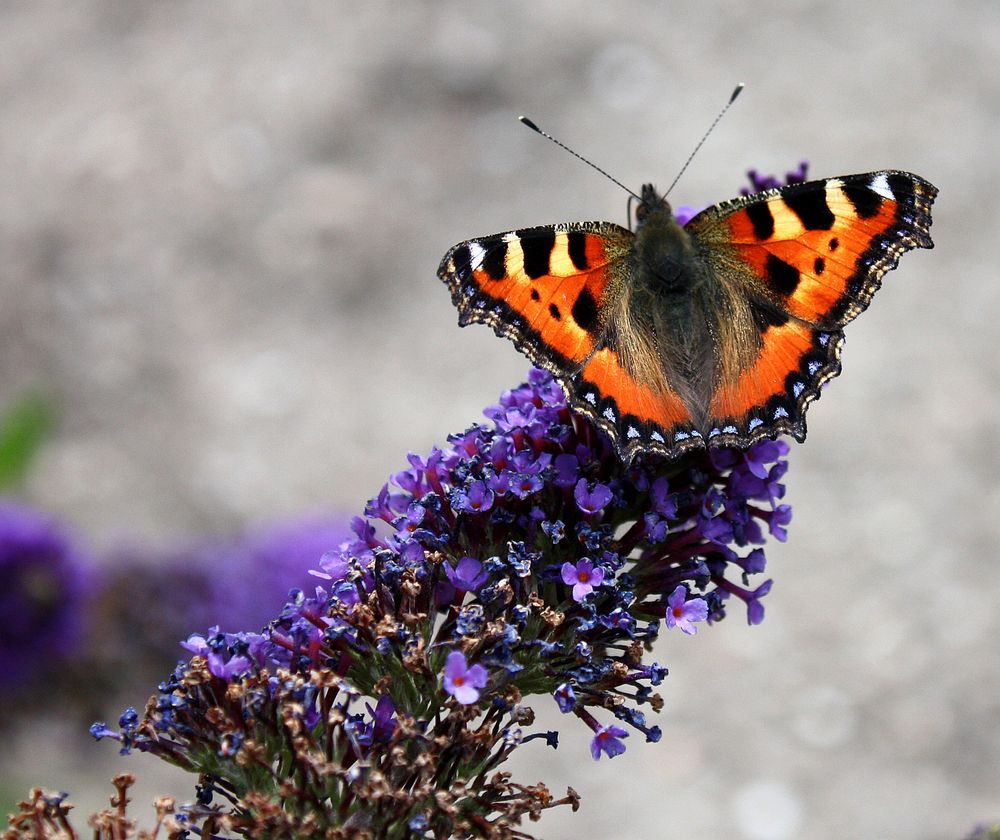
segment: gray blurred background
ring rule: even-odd
[[[670,666],[660,745],[631,740],[625,757],[593,764],[583,729],[538,703],[548,725],[567,724],[558,752],[528,744],[516,769],[524,781],[577,787],[584,797],[582,814],[552,812],[535,829],[543,837],[648,838],[960,838],[978,819],[1000,818],[1000,490],[998,486],[998,195],[1000,4],[982,2],[618,3],[519,2],[205,3],[96,1],[0,5],[0,397],[39,387],[56,396],[63,420],[28,484],[29,500],[66,518],[97,547],[134,534],[151,540],[231,530],[255,521],[323,508],[356,512],[405,458],[477,420],[483,407],[523,377],[527,362],[483,326],[462,331],[435,268],[457,240],[516,227],[578,219],[625,220],[625,194],[515,122],[523,112],[629,185],[668,184],[738,80],[748,87],[672,194],[675,204],[705,205],[736,195],[748,166],[781,174],[807,157],[817,178],[888,167],[912,170],[938,185],[933,251],[906,255],[867,314],[848,330],[843,375],[811,410],[809,441],[793,448],[788,495],[796,510],[788,544],[768,549],[773,586],[763,626],[748,629],[738,616],[693,638],[664,634],[657,658]],[[138,815],[158,791],[191,796],[189,779],[80,737],[78,725],[49,718],[8,738],[0,763],[7,784],[69,789],[82,811],[101,804],[117,769],[139,772]]]

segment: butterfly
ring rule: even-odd
[[[938,189],[909,172],[887,170],[791,184],[712,205],[681,226],[667,201],[650,183],[642,187],[634,232],[608,221],[574,222],[521,229],[464,241],[447,251],[438,272],[449,288],[462,325],[483,322],[514,343],[534,364],[551,372],[564,388],[571,408],[587,416],[608,434],[625,462],[646,451],[673,459],[693,450],[719,447],[746,448],[759,440],[789,434],[801,442],[806,436],[805,411],[827,381],[839,374],[844,326],[867,308],[883,277],[909,248],[932,248],[930,210]]]

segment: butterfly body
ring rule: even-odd
[[[791,185],[709,207],[682,227],[667,201],[650,185],[643,186],[635,233],[610,222],[569,223],[507,232],[459,243],[446,254],[438,271],[451,290],[461,324],[484,322],[561,381],[571,405],[605,429],[626,461],[643,451],[674,457],[697,448],[747,445],[786,432],[801,440],[805,435],[805,410],[825,382],[839,373],[843,326],[866,308],[882,277],[910,247],[931,247],[929,210],[937,189],[909,172],[885,171]]]

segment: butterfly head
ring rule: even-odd
[[[636,222],[640,224],[644,222],[652,213],[659,212],[665,213],[668,216],[672,215],[672,210],[670,205],[665,196],[661,196],[652,184],[644,184],[641,190],[640,201],[635,210]]]

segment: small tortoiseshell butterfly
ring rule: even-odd
[[[839,374],[843,327],[867,308],[883,277],[909,248],[932,248],[930,208],[938,189],[915,174],[888,170],[788,185],[710,206],[681,227],[664,197],[648,184],[642,188],[634,232],[609,222],[566,223],[518,230],[470,240],[454,246],[444,257],[438,274],[448,285],[462,325],[482,321],[507,338],[535,364],[551,372],[566,390],[570,405],[607,431],[625,462],[648,450],[671,458],[704,447],[748,447],[756,441],[788,433],[801,442],[806,435],[805,410],[827,381]]]

